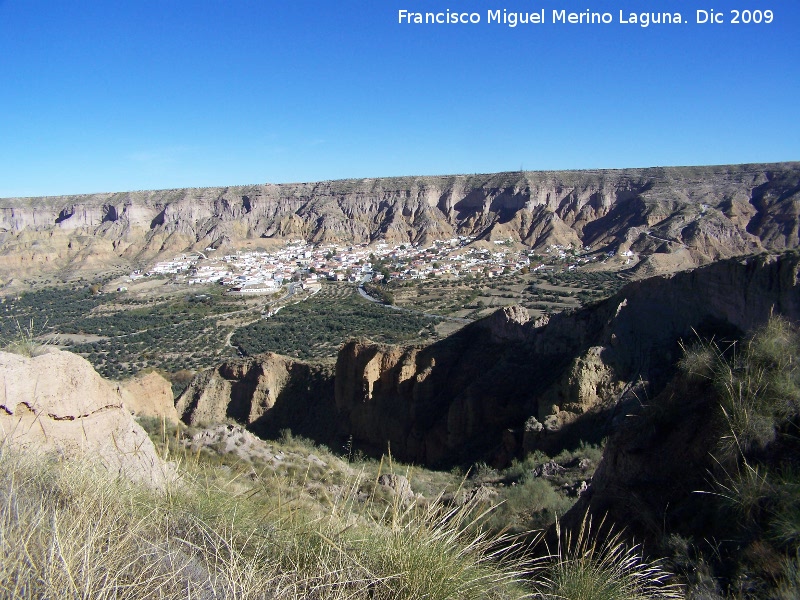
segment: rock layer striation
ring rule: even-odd
[[[113,473],[161,490],[174,476],[174,469],[160,459],[152,442],[124,405],[119,386],[103,379],[85,359],[68,352],[52,351],[32,358],[0,351],[0,443],[32,452],[55,453],[66,459],[87,458]]]
[[[466,234],[489,240],[511,240],[539,250],[553,243],[636,253],[653,258],[641,266],[645,274],[695,265],[764,249],[779,250],[797,246],[800,208],[800,162],[762,165],[547,172],[520,172],[465,176],[415,177],[330,181],[312,183],[164,190],[52,197],[0,199],[0,270],[89,269],[130,266],[188,250],[236,246],[265,239],[300,238],[314,242],[362,243],[382,239],[397,243],[420,242]]]

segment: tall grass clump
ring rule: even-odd
[[[716,390],[729,433],[721,439],[722,448],[730,456],[764,448],[775,440],[778,429],[800,413],[800,371],[797,366],[800,355],[800,333],[795,325],[780,317],[771,317],[767,324],[742,343],[732,343],[723,349],[714,341],[686,351],[680,367],[688,374],[708,378]]]
[[[358,479],[329,503],[310,496],[298,481],[266,474],[247,480],[233,470],[184,461],[180,482],[166,493],[141,488],[84,464],[22,454],[3,446],[0,450],[0,598],[264,598],[275,599],[330,598],[375,599],[522,598],[531,591],[526,579],[534,570],[510,538],[483,533],[481,514],[469,507],[394,502],[378,515],[360,493]]]
[[[0,455],[0,598],[118,598],[255,597],[256,583],[275,576],[268,555],[254,543],[255,538],[224,524],[205,522],[198,513],[144,489],[114,478],[87,465],[22,455],[4,448]]]
[[[637,546],[628,546],[622,538],[621,532],[615,532],[609,527],[599,536],[598,531],[605,529],[602,522],[594,533],[592,529],[592,519],[586,514],[577,530],[564,530],[557,524],[558,544],[555,552],[545,560],[538,584],[538,597],[547,600],[663,600],[684,598],[683,589],[678,585],[670,582],[672,575],[658,563],[645,560]]]
[[[684,374],[704,384],[696,387],[697,393],[704,393],[718,405],[717,423],[708,423],[713,432],[711,448],[708,489],[701,491],[708,499],[705,522],[711,527],[704,535],[718,539],[718,548],[708,562],[715,562],[729,593],[748,597],[797,598],[800,546],[800,374],[800,331],[796,325],[781,317],[771,317],[768,322],[745,340],[723,346],[711,341],[686,351],[680,366]]]
[[[26,326],[21,325],[19,321],[15,321],[16,329],[16,333],[8,339],[0,341],[3,350],[9,352],[30,358],[41,354],[47,350],[49,342],[38,339],[39,335],[44,331],[46,324],[40,328],[40,334],[37,331],[32,318]]]
[[[380,517],[365,528],[355,528],[344,535],[338,531],[328,531],[323,540],[338,552],[349,555],[373,577],[372,593],[381,598],[477,598],[495,599],[526,597],[528,586],[524,578],[533,572],[533,562],[525,559],[521,548],[513,539],[502,534],[490,533],[483,525],[485,513],[470,505],[450,507],[438,502],[422,505],[414,503],[405,506],[395,500]]]

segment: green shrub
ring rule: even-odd
[[[504,487],[501,493],[502,503],[489,516],[489,522],[493,528],[498,530],[507,529],[513,533],[521,533],[532,530],[542,529],[552,524],[572,507],[577,499],[568,497],[554,488],[550,482],[543,478],[536,478],[528,476],[515,485]]]

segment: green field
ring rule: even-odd
[[[43,341],[66,348],[87,358],[103,376],[114,379],[126,378],[148,368],[156,368],[167,373],[204,368],[215,364],[223,353],[225,340],[232,328],[220,326],[219,321],[229,315],[246,313],[250,310],[244,302],[225,297],[220,289],[212,288],[196,292],[154,296],[146,298],[129,296],[123,293],[98,293],[96,288],[86,286],[46,288],[2,299],[3,317],[0,332],[3,340],[8,340],[19,334],[19,329],[30,330]]]
[[[577,270],[569,271],[554,269],[553,271],[533,273],[518,273],[496,278],[479,277],[449,278],[437,278],[401,281],[392,281],[386,285],[377,284],[368,286],[372,295],[393,303],[399,306],[450,317],[479,318],[489,314],[498,308],[512,304],[519,304],[529,309],[534,316],[571,309],[606,298],[620,289],[628,280],[614,272],[586,271]]]
[[[561,271],[544,274],[515,274],[500,278],[431,279],[402,282],[371,288],[406,310],[397,310],[362,299],[353,284],[325,283],[320,292],[244,298],[227,295],[221,285],[181,287],[153,281],[140,292],[104,291],[103,282],[43,288],[0,298],[0,341],[5,343],[29,329],[42,341],[66,348],[87,358],[104,377],[122,380],[146,369],[157,369],[171,377],[179,372],[184,380],[188,374],[214,365],[229,357],[270,351],[307,360],[332,360],[341,344],[351,337],[364,337],[384,343],[426,343],[463,326],[463,322],[430,316],[479,318],[513,302],[527,307],[534,315],[573,308],[609,296],[626,282],[614,273]],[[262,313],[271,311],[275,314],[265,318]]]
[[[329,359],[335,357],[338,347],[348,338],[362,336],[389,343],[426,340],[436,335],[434,327],[441,320],[407,312],[394,310],[363,300],[352,285],[330,284],[312,297],[302,294],[289,298],[275,316],[263,319],[262,312],[267,299],[244,299],[227,295],[221,286],[137,295],[122,292],[98,293],[97,286],[44,288],[0,299],[0,341],[6,343],[30,328],[41,341],[65,348],[86,357],[104,377],[123,380],[146,369],[157,369],[168,375],[211,367],[227,357],[246,354],[270,351],[306,359]]]
[[[325,285],[321,292],[307,300],[288,305],[273,316],[238,329],[230,341],[246,355],[269,351],[305,359],[317,359],[335,356],[340,345],[349,338],[363,336],[379,342],[396,343],[430,339],[434,335],[434,328],[441,320],[405,311],[396,311],[384,306],[366,301],[357,294],[355,286]]]

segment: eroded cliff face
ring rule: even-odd
[[[646,256],[679,253],[679,268],[759,250],[791,248],[797,246],[800,203],[800,163],[783,163],[768,165],[558,172],[523,172],[486,175],[345,180],[314,183],[152,191],[39,198],[0,199],[0,269],[32,269],[95,268],[147,261],[157,256],[212,246],[236,246],[244,241],[271,238],[301,238],[315,242],[369,242],[380,238],[392,242],[421,242],[463,234],[491,240],[510,239],[534,248],[565,244],[635,251]],[[655,261],[655,270],[671,267],[671,263]]]
[[[772,312],[800,320],[800,254],[793,253],[727,260],[692,271],[632,283],[608,300],[572,313],[555,315],[546,323],[531,321],[523,308],[508,308],[469,326],[449,338],[425,348],[402,349],[355,341],[343,346],[337,363],[335,396],[338,416],[351,436],[377,451],[389,444],[400,458],[432,464],[447,464],[480,456],[501,464],[523,451],[538,448],[552,450],[576,438],[602,437],[628,410],[626,403],[636,404],[664,388],[680,355],[679,340],[693,341],[699,335],[738,336],[766,322]]]
[[[170,382],[156,372],[149,373],[140,374],[120,384],[119,389],[125,408],[138,417],[154,417],[176,423],[180,420],[175,408],[172,389]]]
[[[400,459],[439,467],[482,459],[501,465],[529,449],[555,450],[578,439],[600,439],[643,399],[654,397],[668,382],[680,353],[680,340],[691,342],[698,336],[739,336],[766,322],[772,313],[800,320],[800,252],[725,260],[696,270],[634,282],[612,297],[593,306],[536,321],[522,307],[507,307],[427,347],[397,347],[353,339],[341,348],[334,371],[271,354],[225,364],[198,377],[180,399],[177,410],[187,422],[216,422],[231,418],[250,425],[254,431],[273,435],[283,427],[338,447],[345,440],[375,455],[389,450]]]
[[[271,353],[244,359],[235,359],[198,374],[176,402],[176,409],[182,421],[192,425],[203,425],[227,422],[232,420],[247,426],[256,433],[275,436],[281,429],[289,428],[326,442],[336,437],[330,432],[337,425],[331,416],[334,408],[332,368],[320,365],[313,365]]]
[[[249,424],[255,421],[274,405],[289,378],[290,369],[293,364],[289,359],[273,354],[265,354],[257,360],[236,361],[223,363],[219,367],[205,371],[193,380],[178,400],[176,410],[187,423],[194,425],[220,423],[230,419]]]
[[[344,430],[353,437],[357,445],[376,453],[385,452],[389,446],[394,455],[410,461],[440,465],[494,449],[494,439],[487,432],[497,433],[511,424],[524,421],[533,391],[537,386],[534,369],[527,369],[531,356],[525,344],[529,315],[524,308],[510,307],[467,327],[446,339],[424,348],[402,348],[380,345],[361,340],[346,343],[339,352],[336,368],[335,393],[337,413]]]

